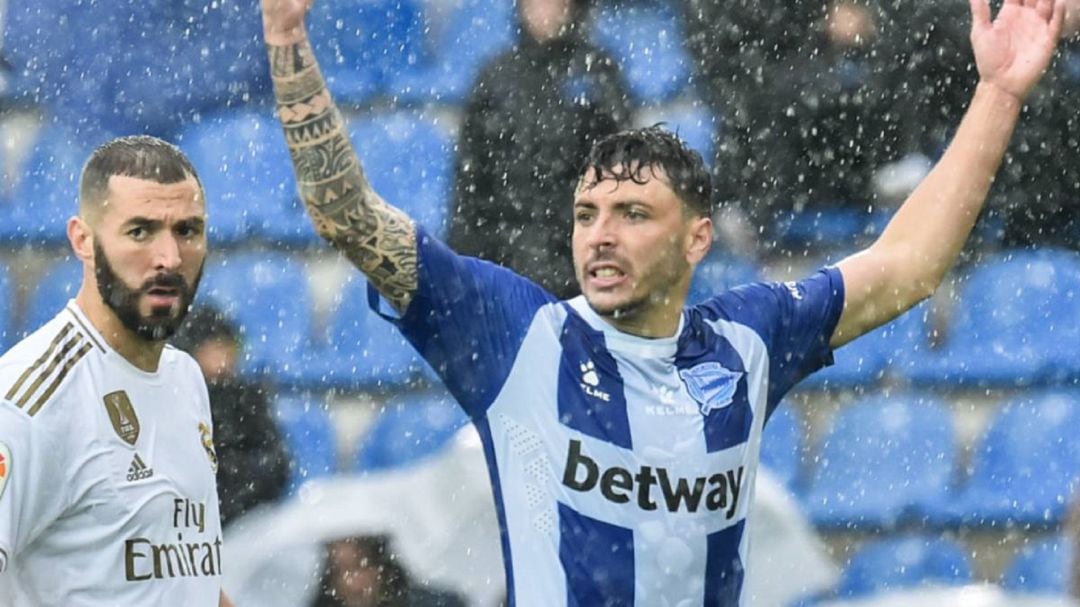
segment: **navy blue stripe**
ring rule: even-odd
[[[500,535],[506,580],[507,607],[514,607],[516,602],[515,592],[514,575],[511,554],[511,547],[505,513],[505,504],[501,491],[497,458],[495,456],[493,439],[489,423],[486,416],[473,420],[483,446],[495,503]]]
[[[748,397],[748,377],[744,361],[728,340],[717,334],[698,314],[690,315],[690,325],[681,338],[679,351],[675,363],[690,395],[698,401],[699,409],[706,413],[703,426],[707,453],[713,453],[748,442],[754,416]],[[709,363],[718,363],[726,372],[738,374],[734,393],[716,390],[717,385],[706,376],[700,376],[701,384],[696,388],[687,382],[695,382],[695,368]],[[718,403],[715,399],[718,392],[731,394],[730,399]],[[706,402],[698,400],[705,391]]]
[[[565,306],[568,312],[560,337],[562,356],[559,369],[557,402],[560,423],[584,434],[626,449],[633,449],[623,380],[619,372],[617,362],[607,348],[603,333],[592,329],[570,306]]]
[[[597,520],[584,515],[559,502],[560,535],[559,556],[566,577],[567,591],[567,607],[633,607],[635,586],[633,534],[631,530]]]
[[[739,548],[744,530],[745,519],[730,527],[708,535],[707,540],[706,578],[704,607],[738,607],[744,579],[744,565],[739,555]]]

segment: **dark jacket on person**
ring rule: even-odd
[[[482,72],[468,99],[460,142],[450,243],[458,253],[480,257],[510,268],[535,281],[559,297],[567,298],[577,294],[570,247],[573,191],[580,167],[595,140],[629,126],[628,92],[615,61],[574,32],[542,45],[523,33],[516,47],[491,61]]]
[[[289,476],[289,458],[281,435],[271,416],[267,393],[261,385],[241,379],[220,379],[207,382],[214,425],[214,440],[218,461],[217,480],[222,524],[226,525],[240,515],[260,504],[278,500],[284,494]]]

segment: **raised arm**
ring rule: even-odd
[[[279,119],[282,123],[302,198],[319,234],[345,255],[398,310],[406,309],[417,287],[417,251],[415,225],[404,212],[388,204],[376,193],[367,179],[347,132],[345,123],[328,90],[307,36],[304,20],[313,0],[262,0],[264,35],[268,48]]]
[[[838,263],[845,285],[845,307],[830,343],[836,348],[903,313],[936,290],[953,264],[979,215],[1017,122],[1025,98],[1046,69],[1060,36],[1066,0],[1007,0],[993,21],[987,0],[970,0],[973,19],[971,39],[981,80],[956,135],[938,164],[896,213],[879,239],[872,246]]]

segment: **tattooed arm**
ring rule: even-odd
[[[373,285],[400,311],[407,307],[417,287],[417,251],[415,225],[405,213],[384,201],[373,189],[366,177],[341,115],[333,101],[314,55],[304,27],[304,17],[313,0],[262,0],[264,35],[268,48],[279,117],[283,125],[302,199],[320,235],[342,252],[365,274]]]

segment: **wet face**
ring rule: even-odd
[[[98,291],[104,301],[126,328],[147,341],[161,341],[171,336],[179,327],[193,300],[206,257],[205,207],[200,187],[193,178],[175,184],[164,184],[123,176],[114,176],[110,178],[107,196],[94,222],[93,265]]]
[[[333,589],[336,597],[347,607],[373,607],[379,604],[382,593],[382,580],[383,570],[377,554],[369,554],[369,548],[357,542],[347,541],[339,541],[331,544],[330,551],[330,566],[333,572]]]
[[[577,279],[590,306],[600,315],[622,319],[649,315],[657,309],[674,306],[681,309],[695,262],[700,260],[692,250],[695,230],[704,219],[688,217],[683,204],[670,186],[662,169],[643,172],[644,183],[625,180],[606,179],[596,182],[589,176],[578,185],[574,207],[573,253]]]

